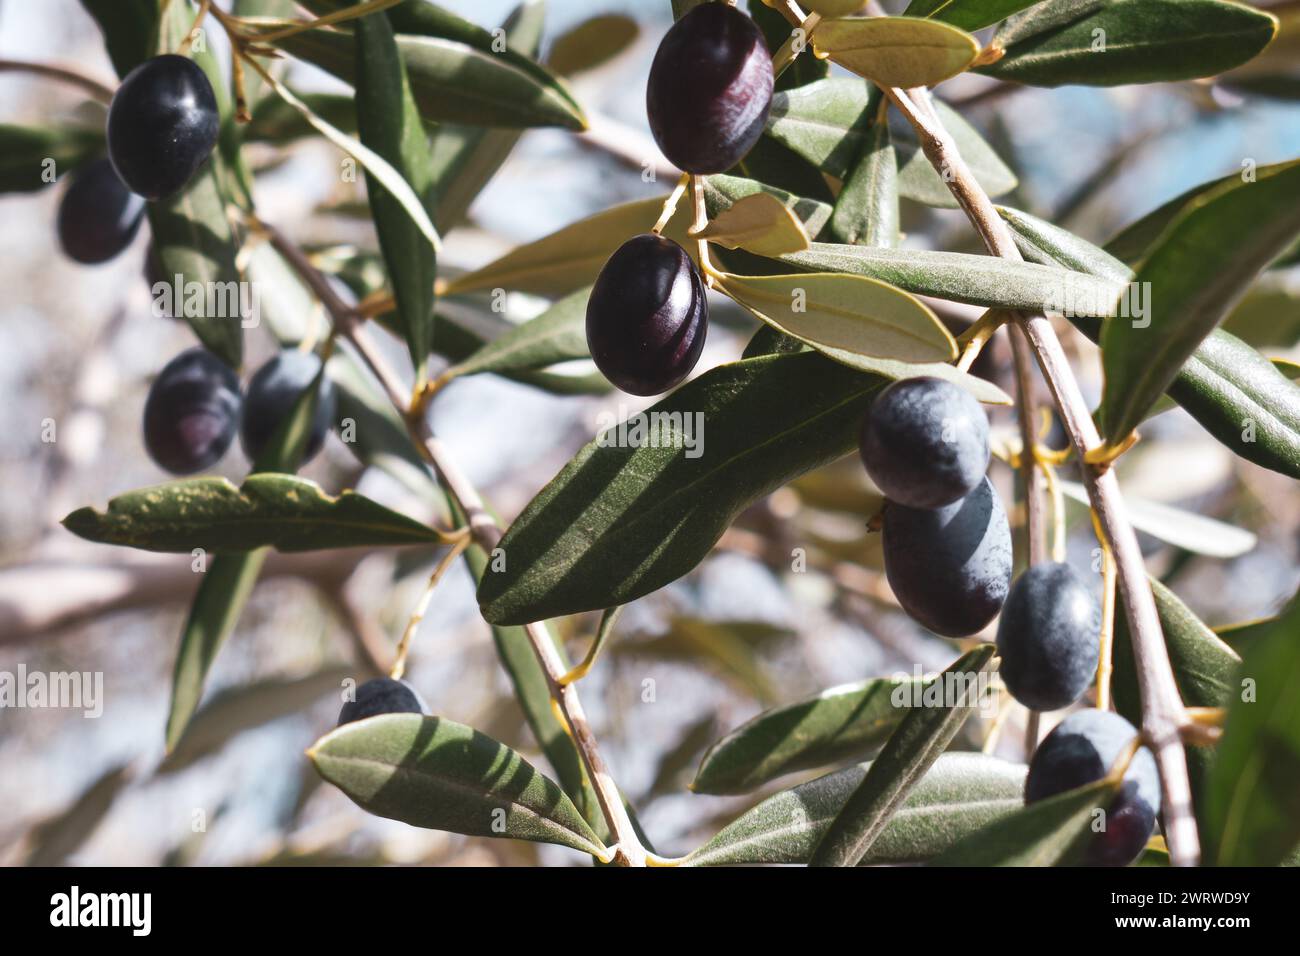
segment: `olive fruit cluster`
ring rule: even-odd
[[[356,689],[355,699],[345,702],[340,712],[337,724],[339,726],[374,716],[397,713],[427,713],[427,707],[417,691],[404,681],[385,677],[370,680]]]
[[[136,235],[145,211],[145,200],[166,200],[183,189],[207,159],[216,143],[220,124],[214,91],[202,68],[186,57],[168,54],[145,61],[129,73],[117,90],[110,106],[106,130],[108,155],[85,166],[73,178],[60,203],[57,226],[60,245],[70,258],[85,265],[105,262],[122,252]]]
[[[165,366],[151,386],[144,408],[144,443],[150,456],[163,470],[185,476],[211,467],[227,452],[237,432],[242,430],[242,443],[249,460],[256,460],[292,409],[299,396],[314,382],[322,363],[315,354],[286,350],[269,360],[250,380],[246,396],[242,395],[238,376],[221,359],[200,346],[184,351]],[[334,414],[335,398],[332,385],[327,378],[322,383],[311,428],[302,457],[304,464],[319,452]]]
[[[965,636],[981,630],[999,613],[1009,589],[1012,557],[1010,529],[1003,506],[986,474],[989,458],[988,419],[977,401],[965,389],[932,376],[898,380],[878,394],[862,423],[859,449],[866,471],[887,496],[881,519],[886,576],[903,610],[927,628],[947,637]]]
[[[1073,713],[1055,727],[1039,745],[1030,763],[1025,786],[1025,803],[1030,804],[1100,780],[1130,745],[1139,732],[1127,721],[1115,713],[1088,708]],[[1160,800],[1159,779],[1155,761],[1150,751],[1143,746],[1136,751],[1125,773],[1119,790],[1106,811],[1102,827],[1089,838],[1086,861],[1092,865],[1123,866],[1133,861],[1142,851],[1153,832]]]

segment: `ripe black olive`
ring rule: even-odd
[[[165,366],[150,388],[144,411],[144,438],[147,451],[159,466],[174,474],[190,474],[214,465],[230,446],[238,429],[241,401],[238,377],[225,363],[202,347],[196,347],[180,354]]]
[[[108,115],[107,136],[109,155],[120,178],[133,191],[151,201],[169,198],[185,187],[208,158],[217,139],[219,128],[218,108],[214,92],[204,70],[187,57],[169,54],[149,59],[130,72],[115,93]]]
[[[57,231],[61,247],[71,259],[84,264],[98,264],[113,258],[128,246],[138,231],[144,214],[145,201],[124,186],[107,157],[92,162],[76,172],[62,198],[58,212]]]
[[[762,133],[770,110],[774,84],[773,65],[762,34],[752,19],[724,2],[705,2],[689,11],[664,35],[651,67],[647,89],[647,114],[654,138],[669,161],[684,171],[700,174],[721,172],[734,166],[754,145]]]
[[[627,241],[609,258],[596,280],[589,299],[586,316],[587,341],[594,363],[612,384],[635,396],[661,394],[679,383],[691,372],[701,355],[707,331],[708,310],[704,284],[694,264],[679,244],[654,234],[642,234]]]

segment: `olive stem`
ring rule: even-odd
[[[11,59],[0,59],[0,72],[22,72],[57,80],[79,87],[97,101],[104,103],[112,102],[114,90],[98,80],[67,68]]]
[[[660,216],[650,231],[653,235],[659,235],[675,213],[680,199],[691,180],[691,174],[683,173],[672,191],[665,201]]]
[[[410,617],[399,642],[394,663],[389,676],[395,680],[400,680],[404,674],[409,651],[414,635],[425,616],[433,594],[439,581],[447,570],[472,542],[467,529],[437,563]]]
[[[312,265],[306,254],[274,226],[255,220],[257,226],[324,305],[339,335],[349,342],[381,384],[393,406],[401,416],[414,443],[464,517],[474,543],[490,555],[499,545],[503,532],[475,488],[454,463],[441,441],[434,435],[425,416],[409,414],[407,391],[365,333],[359,314],[346,303],[323,274]],[[549,631],[541,621],[525,625],[525,632],[544,673],[552,703],[559,712],[592,783],[599,804],[614,842],[613,861],[626,866],[645,866],[646,855],[587,720],[576,685],[560,683],[567,670]]]
[[[1110,550],[1103,541],[1102,548],[1103,597],[1098,669],[1096,681],[1097,687],[1097,709],[1109,710],[1111,701],[1111,679],[1113,671],[1113,651],[1117,582],[1115,563]]]
[[[694,205],[694,214],[692,224],[688,231],[693,234],[697,234],[705,229],[708,224],[708,219],[703,186],[703,177],[691,173],[690,178],[691,189]],[[706,283],[709,287],[713,287],[716,273],[709,259],[708,244],[707,239],[699,238],[697,242],[698,255]]]

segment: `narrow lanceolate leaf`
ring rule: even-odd
[[[589,18],[555,39],[551,45],[546,64],[548,68],[562,75],[570,75],[592,69],[602,65],[627,50],[638,37],[640,29],[636,20],[628,16],[619,14],[603,14]]]
[[[492,37],[484,31],[490,47],[486,50],[460,40],[398,33],[396,41],[407,69],[413,95],[423,118],[475,126],[522,128],[557,126],[574,130],[585,129],[585,116],[564,85],[539,67],[522,65],[517,54],[491,52]],[[351,37],[345,32],[319,29],[274,41],[275,45],[318,66],[351,85],[356,81]]]
[[[987,256],[923,250],[881,248],[813,242],[808,251],[780,256],[782,262],[812,271],[848,273],[877,279],[906,291],[974,305],[1041,311],[1045,304],[1059,300],[1063,289],[1072,290],[1081,309],[1095,304],[1095,311],[1111,310],[1125,285],[1121,282],[1036,263],[1010,261]]]
[[[912,709],[902,720],[863,779],[822,836],[809,862],[815,866],[854,866],[860,862],[884,830],[889,821],[981,701],[984,692],[980,677],[996,652],[993,645],[983,644],[963,655],[934,680],[943,687],[937,703]]]
[[[897,162],[887,123],[877,122],[869,129],[863,151],[851,168],[835,203],[829,225],[830,234],[836,242],[882,247],[896,247],[899,237],[899,198],[897,176]]]
[[[159,6],[156,0],[81,0],[82,5],[98,24],[103,34],[110,58],[119,77],[123,77],[141,62],[158,52]]]
[[[603,845],[561,789],[510,748],[469,727],[441,718],[406,713],[370,718],[340,727],[318,741],[308,753],[319,773],[368,812],[416,826],[477,836],[514,838],[560,845],[598,855]]]
[[[356,54],[356,122],[362,142],[387,161],[424,203],[432,185],[430,149],[388,18],[374,14],[357,19],[355,26]],[[423,377],[431,349],[434,329],[433,286],[436,276],[435,250],[395,197],[374,174],[367,170],[367,192],[377,234],[397,308],[398,314],[418,380]]]
[[[1260,52],[1274,36],[1278,21],[1272,16],[1242,4],[1210,0],[1103,0],[1082,4],[1075,0],[1050,0],[1037,19],[1026,18],[1022,26],[1013,24],[993,41],[1006,52],[1002,58],[979,71],[1012,82],[1043,86],[1078,84],[1105,86],[1190,79],[1215,75],[1247,61]]]
[[[450,280],[446,291],[449,295],[495,288],[546,295],[564,295],[579,287],[591,284],[610,255],[626,240],[637,233],[649,231],[656,221],[665,196],[616,206],[566,227],[539,240],[523,245],[479,270]],[[680,206],[664,235],[684,243],[688,219]]]
[[[443,234],[461,222],[473,201],[504,163],[520,138],[521,131],[456,125],[442,123],[437,126],[431,139],[433,192],[435,199],[434,222]],[[545,5],[543,0],[524,0],[502,24],[508,46],[527,57],[535,57],[539,48],[544,23]]]
[[[440,239],[419,197],[398,171],[385,159],[367,146],[336,128],[312,112],[308,106],[273,76],[268,81],[277,94],[300,114],[314,128],[360,164],[370,176],[377,180],[399,205],[436,253],[440,246]]]
[[[592,283],[611,254],[628,238],[651,229],[660,214],[666,196],[614,206],[519,247],[478,270],[449,280],[446,292],[450,295],[500,288],[558,298]],[[715,175],[706,177],[704,189],[709,216],[717,216],[744,198],[761,192],[777,198],[798,217],[809,235],[816,235],[830,216],[830,207],[742,177]],[[694,256],[695,246],[686,233],[691,219],[684,200],[662,231],[664,235],[682,245]]]
[[[1300,599],[1293,598],[1288,608],[1248,648],[1239,675],[1208,789],[1206,820],[1207,859],[1229,866],[1270,866],[1296,859],[1300,836],[1300,711],[1295,692],[1300,680]]]
[[[739,276],[728,274],[718,282],[722,291],[762,321],[836,358],[840,353],[910,362],[944,362],[957,356],[955,341],[929,308],[910,295],[886,283],[849,274],[809,273],[780,276]]]
[[[236,262],[237,248],[216,170],[218,158],[215,154],[184,190],[171,199],[148,203],[147,213],[163,280],[170,286],[174,314],[185,319],[201,342],[237,370],[242,361],[242,323],[248,306]]]
[[[1126,507],[1131,524],[1137,529],[1193,553],[1226,559],[1239,556],[1253,550],[1257,543],[1257,536],[1248,530],[1189,511],[1154,501],[1126,496]],[[1060,484],[1064,495],[1086,506],[1090,503],[1087,492],[1082,484],[1061,480]]]
[[[939,21],[907,17],[874,17],[824,21],[813,30],[813,43],[816,51],[828,54],[834,62],[883,86],[908,88],[935,85],[966,70],[979,52],[979,45],[974,37],[962,30]]]
[[[105,149],[103,132],[74,127],[26,126],[0,123],[0,193],[35,191],[53,183],[56,178],[70,173]]]
[[[785,774],[833,763],[846,758],[863,756],[884,742],[912,705],[914,691],[924,688],[924,682],[917,678],[879,678],[831,688],[811,698],[767,710],[723,737],[704,756],[690,789],[706,794],[731,794],[748,792]]]
[[[438,540],[433,530],[349,490],[335,497],[325,494],[315,482],[284,474],[251,474],[238,489],[225,478],[209,477],[179,480],[124,494],[110,500],[104,513],[85,507],[65,517],[64,527],[89,540],[156,551],[181,553],[200,548],[208,552],[245,551],[268,546],[287,552],[339,547],[422,544]]]
[[[844,180],[867,145],[869,133],[878,111],[880,92],[873,84],[857,79],[835,77],[813,83],[774,95],[768,123],[769,135],[829,175]],[[899,171],[898,184],[899,195],[930,205],[951,208],[957,205],[946,184],[924,156],[911,126],[902,117],[890,116],[890,131]],[[1015,188],[1019,180],[972,126],[938,99],[934,105],[975,178],[990,196],[1001,196]]]
[[[1003,817],[965,838],[931,863],[937,866],[1057,866],[1078,864],[1093,832],[1092,826],[1099,813],[1107,810],[1118,786],[1104,779],[1095,783],[1026,806],[1014,813]]]
[[[1151,585],[1172,667],[1183,702],[1189,706],[1208,707],[1226,706],[1233,696],[1236,676],[1241,660],[1237,653],[1196,616],[1170,589],[1153,579]],[[1131,641],[1123,615],[1117,613],[1112,686],[1116,709],[1132,722],[1140,723],[1141,707],[1137,677],[1132,656]]]
[[[704,229],[692,234],[694,238],[710,240],[731,249],[742,248],[757,255],[772,257],[805,250],[810,246],[809,237],[797,215],[778,198],[766,192],[757,192],[741,199],[709,221]]]
[[[629,602],[682,576],[702,560],[738,512],[797,475],[842,456],[854,447],[860,418],[884,379],[850,370],[813,353],[758,357],[714,368],[649,408],[659,433],[655,443],[619,441],[617,431],[592,440],[527,506],[502,539],[505,569],[486,573],[477,593],[484,616],[492,623],[517,624]]]
[[[1022,807],[1025,768],[981,753],[949,753],[940,755],[860,860],[861,864],[922,862],[948,849],[959,840]],[[871,769],[871,763],[862,763],[827,775],[769,797],[724,828],[713,839],[687,856],[685,866],[712,866],[754,863],[805,864],[825,832]]]
[[[975,31],[996,23],[1034,4],[1038,0],[911,0],[905,11],[905,16],[928,17],[949,23],[968,31]]]
[[[232,633],[259,575],[267,554],[265,548],[241,553],[218,554],[209,557],[185,623],[173,672],[171,695],[165,733],[166,747],[170,753],[180,740],[201,699],[206,677],[217,654],[227,637]]]
[[[1169,386],[1167,393],[1212,435],[1239,456],[1265,467],[1300,479],[1300,390],[1293,378],[1246,343],[1222,329],[1215,329],[1202,341]],[[1133,277],[1123,262],[1071,233],[1024,213],[1004,208],[1000,211],[1011,227],[1023,255],[1036,262],[1055,264],[1119,282],[1127,282]],[[1102,323],[1096,319],[1072,314],[1069,320],[1095,342],[1100,338]],[[1160,409],[1159,401],[1150,410]]]
[[[589,286],[556,302],[542,313],[489,342],[464,360],[453,365],[440,376],[445,379],[485,372],[500,372],[541,368],[561,362],[589,357],[586,335],[586,307],[590,292]]]
[[[1101,337],[1105,383],[1100,411],[1108,440],[1118,443],[1134,429],[1200,344],[1244,293],[1255,276],[1300,233],[1300,205],[1291,200],[1300,192],[1300,161],[1258,169],[1256,181],[1227,184],[1202,196],[1170,224],[1134,279],[1150,309],[1143,320],[1119,318],[1106,324]]]

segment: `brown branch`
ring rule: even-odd
[[[272,244],[316,294],[331,317],[338,334],[347,340],[373,373],[404,420],[413,441],[466,518],[475,543],[490,555],[497,546],[503,533],[476,490],[429,427],[421,401],[408,401],[408,392],[369,339],[354,309],[348,305],[294,243],[272,226],[257,223]],[[533,622],[524,628],[543,671],[551,697],[557,703],[594,788],[601,810],[616,844],[614,862],[629,866],[645,866],[646,853],[636,834],[617,787],[605,763],[579,697],[576,684],[563,685],[560,681],[568,671],[544,622]]]
[[[112,88],[97,80],[69,68],[12,59],[0,59],[0,72],[21,72],[56,80],[79,87],[99,102],[110,103],[115,92]]]

